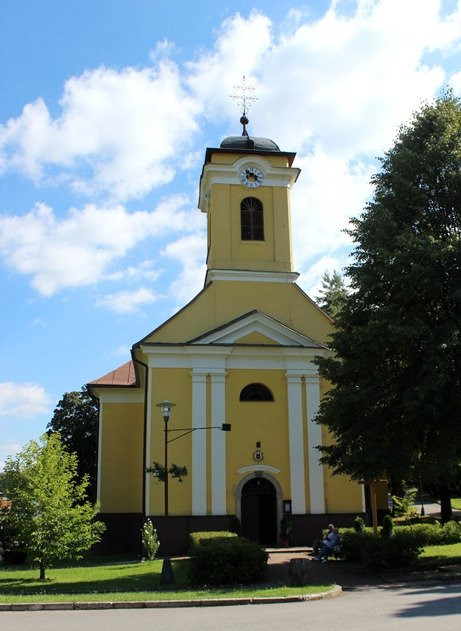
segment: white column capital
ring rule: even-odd
[[[210,376],[213,383],[225,383],[227,372],[225,369],[214,369],[207,372]]]
[[[303,377],[303,373],[298,370],[294,370],[288,369],[285,374],[286,376],[287,383],[301,383]]]
[[[190,371],[192,383],[202,383],[206,382],[208,374],[208,371],[204,371],[199,369],[194,368]]]

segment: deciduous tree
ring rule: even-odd
[[[100,540],[100,536],[106,527],[95,519],[99,506],[86,501],[87,475],[81,481],[77,481],[77,459],[75,453],[71,454],[63,447],[58,433],[41,437],[40,442],[32,441],[17,455],[7,459],[4,469],[5,492],[11,504],[2,510],[1,519],[17,536],[22,546],[26,549],[31,560],[39,566],[41,580],[45,580],[45,572],[56,560],[80,558],[83,552]]]

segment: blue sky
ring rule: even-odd
[[[351,247],[343,231],[350,216],[359,214],[371,192],[369,181],[377,166],[376,158],[390,147],[400,124],[409,120],[414,110],[448,86],[461,95],[461,5],[460,1],[416,0],[307,1],[300,4],[273,0],[245,3],[231,1],[149,0],[0,0],[0,279],[2,300],[0,374],[0,462],[43,432],[62,393],[79,388],[128,360],[130,346],[184,305],[204,285],[205,221],[197,206],[199,177],[206,146],[218,146],[224,136],[240,133],[238,105],[229,96],[245,74],[258,99],[250,109],[250,135],[271,137],[282,149],[297,152],[296,165],[303,170],[292,195],[295,264],[302,288],[315,297],[322,272],[344,267]]]

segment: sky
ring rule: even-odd
[[[295,164],[302,172],[292,192],[293,257],[301,287],[315,299],[323,272],[343,269],[350,259],[351,245],[345,231],[350,217],[359,215],[373,192],[369,180],[379,168],[378,157],[391,147],[400,125],[410,122],[413,112],[448,88],[461,96],[461,0],[308,0],[300,3],[277,0],[233,1],[191,0],[0,0],[0,389],[0,463],[44,432],[63,393],[78,389],[129,360],[131,346],[182,307],[202,288],[205,276],[206,218],[197,208],[199,179],[206,147],[218,147],[223,137],[241,134],[239,102],[231,98],[244,75],[255,96],[248,113],[250,135],[272,138],[283,150],[297,152]]]

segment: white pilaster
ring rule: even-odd
[[[99,404],[99,413],[98,436],[98,454],[97,477],[97,501],[101,503],[101,496],[102,474],[102,453],[103,419],[103,403],[100,399]]]
[[[206,450],[207,432],[202,430],[192,432],[192,515],[206,515],[207,511],[206,500]],[[191,373],[192,387],[192,428],[202,428],[206,426],[206,391],[207,373],[198,371],[194,368]]]
[[[211,503],[212,501],[211,511],[213,515],[223,515],[227,514],[226,507],[226,433],[215,429],[211,431]],[[217,372],[211,372],[211,426],[220,426],[225,420],[225,378],[226,372],[224,370]]]
[[[316,416],[319,408],[320,400],[319,378],[318,375],[305,375],[306,389],[307,417],[308,454],[309,472],[310,508],[311,514],[323,514],[325,510],[324,478],[323,467],[319,462],[321,455],[320,451],[316,447],[322,445],[322,437],[321,426],[313,421]]]
[[[303,422],[302,411],[302,397],[301,374],[289,371],[286,372],[288,399],[288,421],[289,435],[290,469],[292,512],[295,514],[303,514],[306,510],[305,485],[304,458]]]
[[[147,403],[146,408],[146,432],[145,455],[146,466],[148,467],[152,465],[151,445],[152,435],[152,398],[153,394],[151,386],[152,373],[152,369],[147,367],[146,388],[147,388],[146,399]],[[150,498],[151,498],[150,486],[152,481],[152,475],[148,473],[144,472],[145,480],[145,510],[147,515],[151,514]]]

